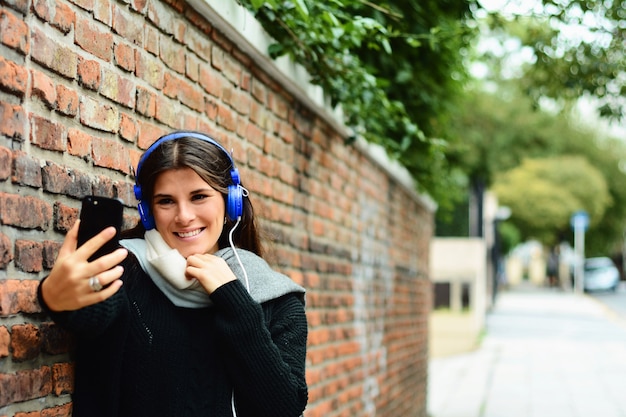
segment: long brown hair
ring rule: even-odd
[[[152,208],[152,201],[156,179],[163,172],[174,169],[189,168],[196,172],[206,183],[222,194],[226,205],[228,193],[228,186],[233,184],[230,173],[234,167],[229,155],[225,154],[223,149],[208,141],[188,136],[183,136],[170,140],[165,140],[142,161],[140,170],[137,174],[137,183],[141,188],[142,197],[148,207]],[[233,242],[236,246],[262,256],[263,250],[255,221],[253,207],[247,195],[243,197],[243,211],[239,224],[233,233]],[[236,220],[227,219],[222,232],[218,240],[219,249],[229,246],[229,233],[236,224]],[[145,230],[141,220],[135,227],[122,233],[124,238],[143,237]]]

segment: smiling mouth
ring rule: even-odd
[[[201,228],[193,231],[187,232],[175,232],[176,235],[182,238],[188,238],[196,236],[201,233],[204,229],[205,228]]]

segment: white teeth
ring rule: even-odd
[[[189,232],[184,233],[180,232],[177,233],[177,235],[183,238],[186,238],[195,236],[199,234],[202,230],[203,229],[196,229],[196,230]]]

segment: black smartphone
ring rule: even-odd
[[[80,246],[104,229],[110,226],[115,227],[117,232],[115,236],[101,247],[97,252],[92,255],[88,260],[91,261],[112,252],[119,247],[118,245],[120,233],[123,222],[123,204],[121,200],[112,198],[97,196],[87,196],[82,200],[82,204],[80,212],[80,224],[78,232],[78,246]]]

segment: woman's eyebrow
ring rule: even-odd
[[[191,194],[196,193],[210,191],[214,190],[213,188],[209,187],[204,187],[206,188],[201,188],[194,190],[190,192]]]
[[[216,192],[216,190],[212,188],[208,187],[209,188],[202,188],[190,191],[189,193],[190,195],[194,195],[202,193],[212,192]],[[161,198],[165,197],[170,198],[173,196],[171,194],[163,193],[156,193],[158,194],[154,194],[153,198]]]

